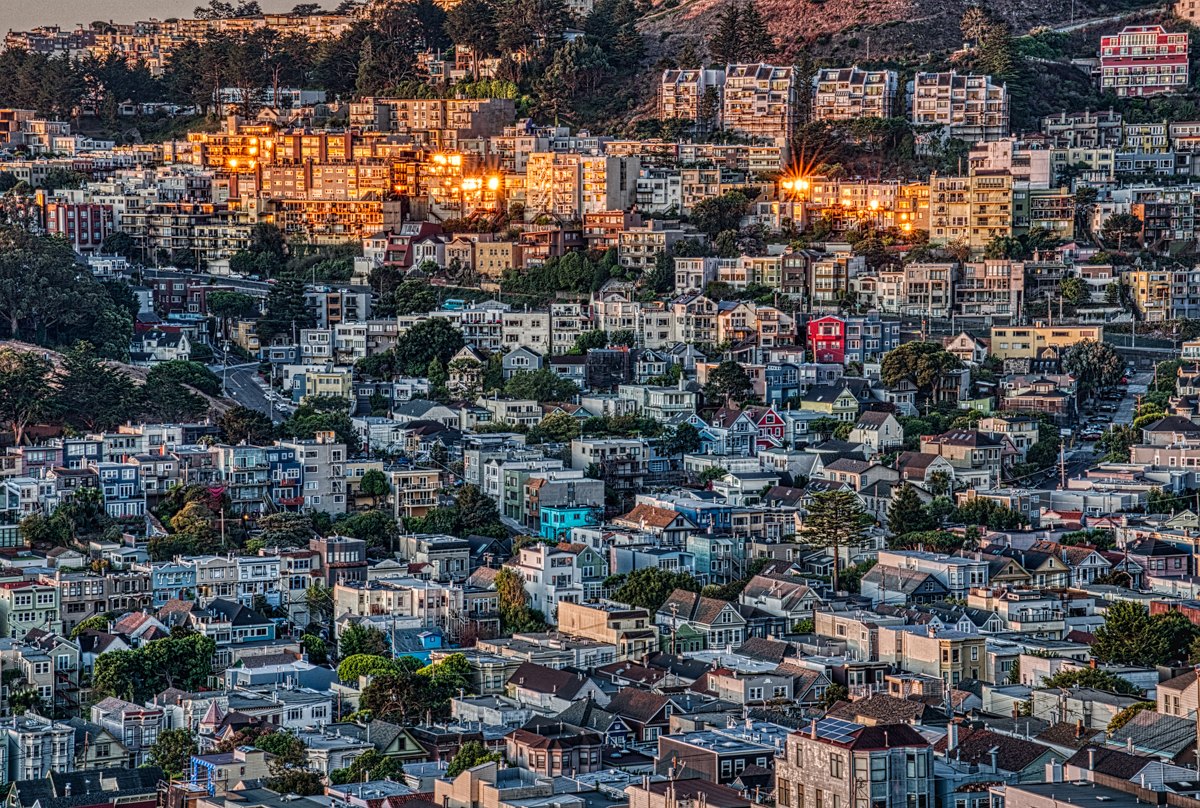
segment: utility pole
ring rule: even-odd
[[[1060,457],[1059,461],[1060,471],[1060,487],[1062,490],[1066,490],[1066,475],[1065,454],[1065,450],[1060,440]]]

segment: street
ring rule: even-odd
[[[277,425],[294,409],[290,403],[268,398],[268,391],[258,374],[259,363],[255,362],[236,362],[237,358],[231,354],[223,352],[220,347],[213,346],[214,356],[214,363],[208,367],[223,379],[227,396],[236,403],[268,415]]]
[[[1115,424],[1126,425],[1132,423],[1138,398],[1146,393],[1153,374],[1148,371],[1130,376],[1130,384],[1124,387],[1122,399],[1117,404],[1118,410],[1114,413],[1103,413],[1099,416],[1107,419],[1107,427]],[[1098,442],[1086,442],[1078,440],[1078,428],[1076,428],[1075,445],[1066,452],[1066,479],[1069,480],[1080,475],[1097,462],[1102,455]],[[1061,488],[1061,476],[1057,467],[1052,470],[1050,481],[1055,488]]]

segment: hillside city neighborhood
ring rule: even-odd
[[[0,53],[0,785],[5,808],[949,808],[1200,807],[1200,90],[1197,0],[1047,3],[1043,26],[1002,4],[954,5],[915,21],[955,47],[897,46],[894,25],[850,25],[836,37],[790,32],[770,0],[502,0],[354,0],[263,11],[258,2],[210,0],[191,16],[9,30]],[[840,13],[840,1],[794,3],[815,21]]]

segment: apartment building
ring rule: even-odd
[[[393,510],[394,516],[398,519],[406,517],[422,517],[438,504],[438,494],[446,482],[445,475],[438,469],[400,468],[389,469],[387,473],[392,491]]]
[[[1195,25],[1200,18],[1200,2],[1197,0],[1175,0],[1174,5],[1174,15]]]
[[[776,762],[776,803],[779,808],[852,808],[863,805],[879,808],[931,808],[934,804],[934,758],[931,743],[913,727],[902,723],[869,725],[828,717],[813,720],[811,725],[788,734],[784,753]]]
[[[722,96],[726,75],[723,69],[669,69],[664,71],[659,83],[658,96],[658,117],[662,120],[685,120],[697,125],[720,127]]]
[[[585,545],[562,544],[554,547],[541,543],[535,543],[521,548],[516,557],[505,565],[522,576],[533,608],[541,610],[551,624],[556,623],[561,603],[580,603],[600,597],[603,580],[607,576],[608,566],[595,550]]]
[[[24,638],[29,631],[37,629],[58,633],[62,632],[59,590],[56,586],[30,581],[9,581],[0,584],[0,637]]]
[[[817,120],[853,120],[861,118],[889,118],[894,116],[898,84],[898,74],[891,70],[864,70],[855,66],[847,68],[829,68],[819,69],[814,79],[814,93],[812,109],[812,117]]]
[[[1007,137],[1009,133],[1009,99],[1006,87],[994,83],[989,76],[943,72],[917,72],[912,85],[912,122],[919,126],[945,126],[950,136],[971,142]]]
[[[8,782],[22,780],[43,780],[55,773],[65,773],[73,770],[75,729],[69,725],[56,722],[32,712],[12,719],[11,724],[5,727],[7,739],[6,748],[0,755],[0,761],[7,761],[6,776]]]
[[[107,730],[119,740],[128,753],[130,767],[140,766],[145,762],[149,750],[156,742],[159,734],[165,727],[163,709],[155,707],[146,707],[109,696],[91,707],[91,722]]]
[[[964,177],[932,175],[930,181],[930,241],[940,244],[959,242],[966,244],[974,251],[980,251],[995,237],[1013,235],[1013,177],[1007,170],[981,170]]]
[[[1188,84],[1188,66],[1189,36],[1187,32],[1169,33],[1160,25],[1126,26],[1117,34],[1100,37],[1100,86],[1102,90],[1113,92],[1119,97],[1138,97],[1184,91]]]
[[[969,262],[963,265],[960,275],[953,289],[955,311],[961,316],[980,317],[990,320],[1011,321],[1020,318],[1024,297],[1025,263],[1005,260],[987,260],[979,262]]]
[[[581,604],[568,601],[559,602],[557,618],[559,631],[566,635],[580,637],[615,646],[618,660],[636,660],[648,653],[655,653],[660,649],[659,632],[651,616],[645,609],[625,607],[615,604]]]
[[[1041,131],[1047,138],[1049,147],[1053,149],[1095,149],[1114,148],[1121,145],[1122,135],[1122,114],[1111,110],[1094,112],[1089,110],[1081,112],[1063,112],[1041,119]],[[1182,0],[1182,2],[1195,2],[1195,0]]]
[[[539,152],[530,155],[526,175],[526,217],[530,222],[541,216],[548,216],[563,221],[580,221],[585,214],[627,209],[633,204],[640,161],[638,156],[622,157],[573,153]]]
[[[999,359],[1039,359],[1059,356],[1066,349],[1082,340],[1103,341],[1103,327],[1099,325],[1083,326],[1005,326],[991,328],[990,353]]]
[[[618,234],[618,259],[621,266],[647,272],[655,266],[657,256],[661,253],[669,254],[676,243],[695,235],[695,231],[682,226],[677,222],[665,220],[650,220],[644,225],[624,230]]]
[[[517,119],[513,99],[405,99],[368,97],[350,105],[350,126],[366,131],[408,134],[418,146],[443,151],[459,150],[462,140],[500,135]]]
[[[931,676],[953,685],[967,679],[979,680],[986,672],[986,640],[982,635],[954,630],[938,630],[932,626],[879,626],[879,661],[893,664],[908,672]]]
[[[760,64],[735,64],[727,66],[722,118],[723,130],[749,138],[768,142],[787,148],[794,130],[795,120],[795,102],[794,69],[788,66]]]

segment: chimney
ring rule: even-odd
[[[1097,668],[1097,661],[1095,657],[1090,658],[1090,668],[1094,670],[1095,669]]]
[[[1045,771],[1046,782],[1051,783],[1059,783],[1063,782],[1063,765],[1053,758],[1046,764]]]
[[[1095,747],[1088,747],[1088,771],[1094,771],[1095,763]]]
[[[992,747],[989,752],[991,768],[993,774],[998,772],[998,747]]]
[[[947,746],[946,751],[948,755],[958,747],[958,723],[955,721],[951,721],[948,726]]]
[[[810,737],[815,740],[817,737],[817,719],[813,718],[811,722]]]
[[[1075,738],[1082,738],[1084,733],[1083,723],[1082,719],[1077,719],[1075,734]]]

